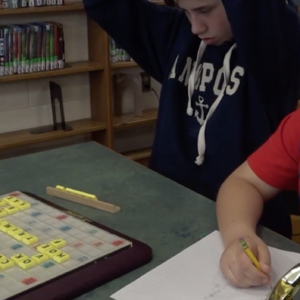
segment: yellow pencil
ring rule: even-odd
[[[252,262],[259,271],[261,271],[260,265],[257,259],[247,244],[243,238],[240,238],[239,241],[240,245],[241,245],[245,252],[251,260]],[[268,284],[271,289],[272,289],[271,281],[269,281]]]
[[[242,247],[248,256],[251,260],[252,262],[259,271],[261,270],[260,265],[258,261],[253,253],[243,238],[240,238],[239,241]]]

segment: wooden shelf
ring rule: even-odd
[[[0,83],[5,82],[28,80],[43,78],[48,77],[53,77],[67,75],[82,73],[88,72],[92,71],[103,70],[103,66],[102,65],[98,63],[88,62],[76,62],[72,63],[67,63],[65,68],[61,69],[54,70],[41,72],[30,73],[24,74],[20,74],[4,76],[0,77]]]
[[[150,124],[155,123],[155,122],[157,118],[157,109],[152,109],[154,110],[143,111],[143,116],[139,117],[134,116],[134,114],[125,114],[121,116],[114,116],[114,122],[113,127],[115,131],[119,131],[124,130],[130,128],[142,126]]]
[[[140,164],[146,167],[149,167],[149,161],[151,154],[151,148],[146,148],[148,149],[143,149],[130,152],[129,152],[122,154],[127,158]]]
[[[138,150],[130,152],[124,153],[123,155],[129,159],[136,161],[139,160],[146,158],[149,158],[151,155],[151,148],[147,148],[147,149]]]
[[[68,3],[64,5],[58,6],[52,6],[32,7],[25,8],[9,9],[1,9],[0,11],[0,16],[11,15],[31,14],[48,13],[71,12],[74,11],[83,11],[84,7],[82,2],[76,2],[74,3]]]
[[[110,68],[115,69],[130,68],[139,67],[137,63],[133,61],[125,61],[123,62],[112,63]]]
[[[11,132],[0,134],[0,150],[3,149],[25,145],[48,141],[77,135],[99,131],[106,129],[106,127],[104,123],[95,120],[89,119],[83,119],[66,123],[74,129],[71,131],[65,131],[61,130],[40,134],[34,134],[30,133],[30,129]]]

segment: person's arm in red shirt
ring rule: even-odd
[[[252,244],[253,250],[257,255],[261,254],[260,260],[263,264],[264,259],[267,265],[261,268],[267,273],[269,272],[269,259],[268,252],[265,245],[256,235],[256,226],[262,214],[264,203],[273,197],[281,190],[297,190],[299,158],[300,136],[300,111],[296,111],[284,119],[275,134],[228,177],[219,190],[216,207],[219,228],[225,248],[221,261],[221,269],[223,273],[231,283],[237,286],[246,287],[253,285],[260,285],[267,277],[253,267],[250,261],[242,251],[238,241],[239,237],[248,237],[248,242]],[[240,259],[239,264],[235,262]],[[237,257],[241,254],[241,258]]]

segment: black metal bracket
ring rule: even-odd
[[[71,126],[67,125],[65,121],[65,117],[63,103],[63,99],[61,86],[56,83],[51,81],[52,82],[49,82],[50,95],[51,99],[51,104],[53,120],[53,125],[45,126],[33,129],[31,132],[33,134],[37,134],[54,131],[59,130],[70,131],[74,129]],[[56,99],[58,101],[60,110],[61,119],[61,123],[57,123],[57,121],[55,103]]]

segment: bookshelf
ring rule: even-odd
[[[142,116],[140,117],[135,116],[132,114],[124,114],[121,116],[114,116],[113,121],[113,127],[115,131],[120,131],[128,129],[133,128],[144,126],[146,125],[155,123],[155,122],[157,118],[157,109],[153,109],[151,110],[144,111]]]
[[[1,9],[0,12],[0,16],[3,16],[8,15],[6,16],[23,15],[37,14],[44,13],[59,13],[64,12],[81,11],[84,9],[83,4],[82,2],[76,2],[72,3],[68,3],[62,6],[49,6],[37,7],[29,8],[9,9]]]
[[[82,73],[89,73],[89,81],[91,114],[90,118],[66,122],[74,129],[70,131],[58,130],[41,134],[32,134],[30,129],[4,133],[0,133],[0,160],[1,158],[1,150],[36,144],[42,144],[50,141],[59,140],[70,137],[89,134],[91,139],[109,148],[114,149],[114,133],[139,127],[155,123],[157,116],[157,109],[145,111],[141,117],[136,117],[130,114],[125,114],[121,116],[114,116],[112,112],[113,100],[113,94],[112,73],[122,69],[139,67],[134,61],[113,63],[110,62],[110,39],[106,32],[92,20],[87,17],[88,55],[88,61],[66,62],[66,67],[63,69],[26,74],[12,75],[0,77],[0,83],[32,80],[36,80],[41,78],[65,76]],[[68,3],[62,6],[48,6],[28,8],[6,9],[0,9],[0,16],[5,16],[8,21],[10,16],[25,16],[29,17],[38,15],[41,19],[46,21],[51,20],[51,16],[59,14],[65,14],[74,12],[85,13],[82,2]],[[147,160],[151,153],[151,149],[143,149],[128,153],[123,153],[127,158],[141,163],[147,166]]]
[[[24,80],[29,80],[48,77],[55,77],[59,76],[76,74],[90,72],[100,70],[104,70],[104,67],[99,63],[95,63],[87,61],[88,62],[81,62],[67,63],[65,68],[55,70],[40,72],[25,74],[12,75],[2,76],[0,78],[0,83],[3,82],[12,82]]]
[[[118,69],[131,68],[138,67],[137,63],[133,62],[135,61],[131,61],[129,62],[124,62],[112,63],[111,66],[112,69]]]

